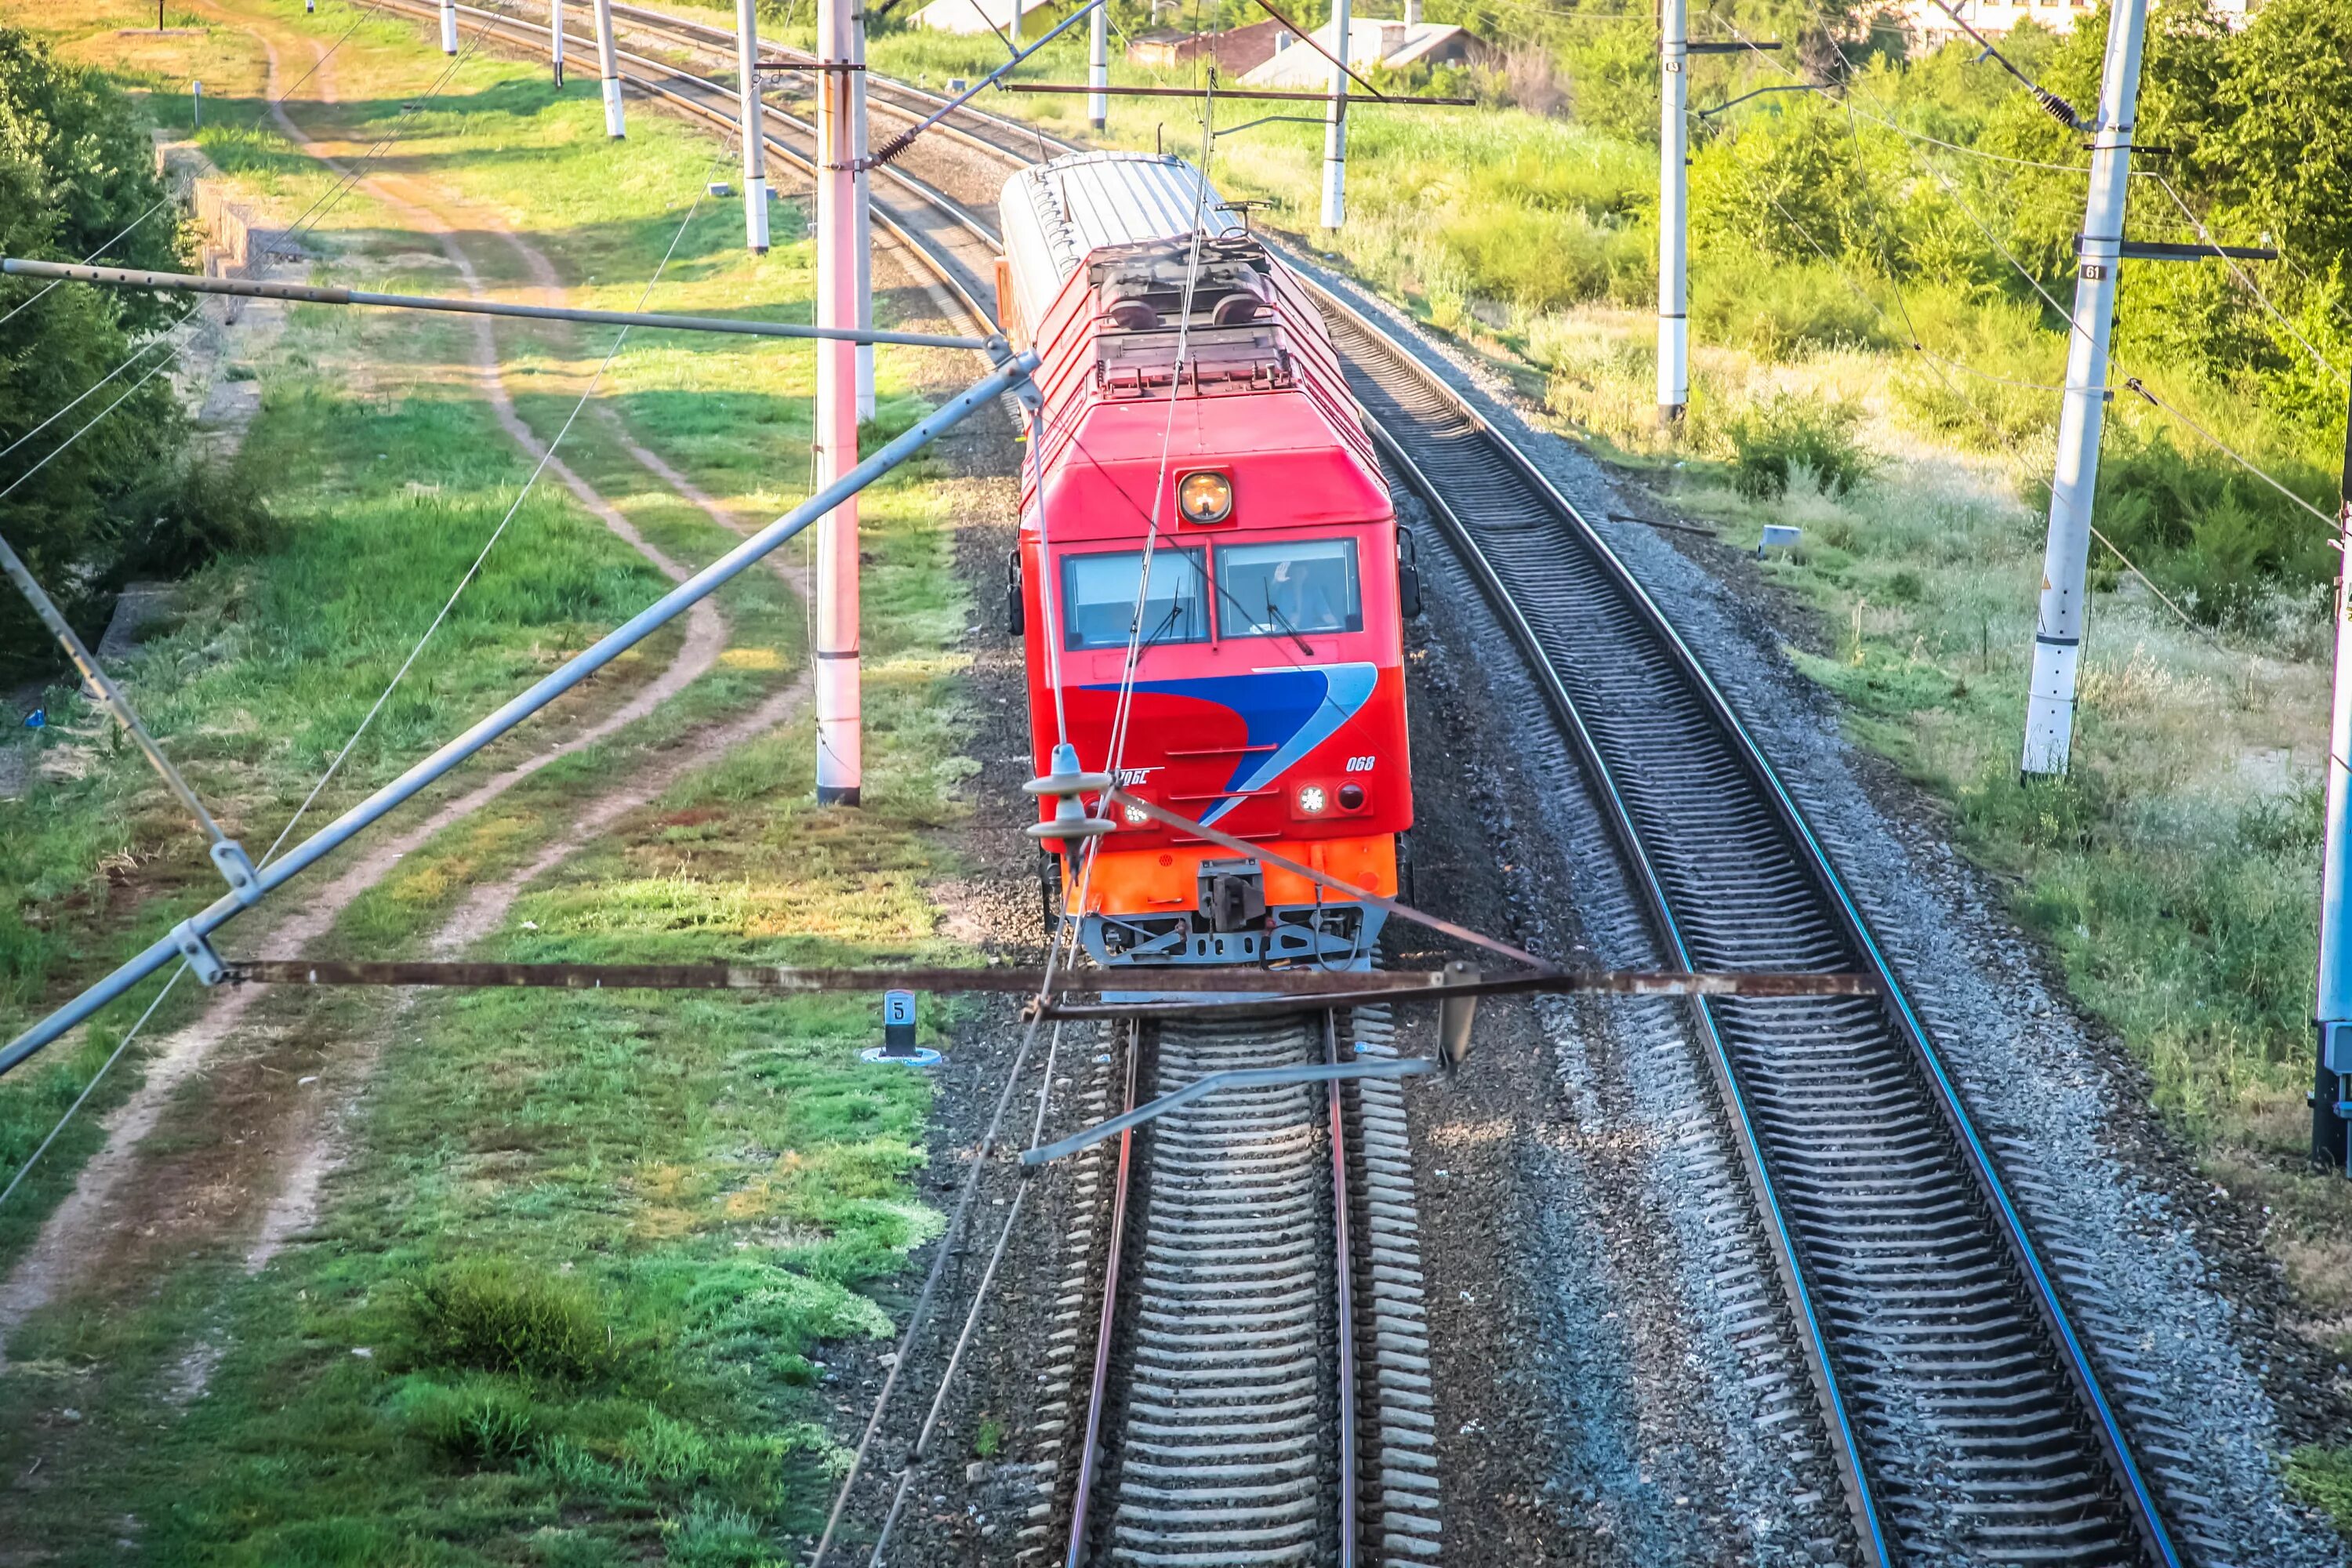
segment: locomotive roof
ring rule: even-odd
[[[1202,234],[1216,238],[1246,232],[1232,214],[1218,210],[1223,200],[1193,165],[1171,154],[1107,152],[1069,155],[1018,172],[1004,185],[1001,205],[1004,242],[1024,319],[1035,322],[1067,278],[1097,249]]]

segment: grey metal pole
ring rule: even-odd
[[[866,11],[861,0],[854,0],[851,20],[852,62],[859,68],[851,74],[852,152],[855,166],[854,187],[856,323],[861,329],[871,329],[874,319],[872,291],[871,181],[867,160],[870,150],[866,75]],[[856,353],[857,416],[861,422],[872,419],[876,413],[874,345],[862,342]]]
[[[1108,95],[1103,89],[1108,87],[1108,20],[1106,5],[1098,1],[1093,7],[1089,26],[1089,86],[1094,89],[1088,96],[1087,110],[1091,128],[1098,132],[1107,129]]]
[[[1657,372],[1659,419],[1668,425],[1681,418],[1688,404],[1687,248],[1688,245],[1688,92],[1687,0],[1661,0],[1661,122]]]
[[[41,621],[61,645],[77,671],[131,737],[205,837],[217,861],[235,885],[239,876],[230,863],[221,861],[221,846],[227,846],[242,864],[244,852],[226,836],[199,797],[163,751],[125,698],[6,540],[0,536],[0,570],[13,582]],[[248,881],[252,874],[248,865],[240,873]]]
[[[2315,1163],[2351,1175],[2352,1137],[2338,1107],[2346,1100],[2344,1079],[2352,1075],[2352,409],[2348,409],[2344,462],[2339,496],[2339,563],[2329,751],[2325,775],[2324,835],[2315,1005],[2317,1056],[2312,1106],[2312,1154]]]
[[[762,115],[757,68],[759,54],[755,0],[737,0],[739,76],[739,114],[742,144],[743,190],[747,247],[753,255],[764,255],[770,247],[767,180],[765,175]]]
[[[2085,618],[2085,580],[2099,448],[2103,430],[2110,338],[2128,185],[2130,153],[2147,0],[2117,0],[2111,16],[2098,120],[2094,131],[2091,171],[2041,589],[2021,766],[2023,775],[2063,775],[2068,768],[2074,723],[2079,653]]]
[[[564,0],[551,0],[551,56],[554,86],[559,89],[564,85],[566,41],[565,37]]]
[[[445,55],[455,56],[458,50],[458,36],[456,0],[441,0],[439,14],[440,44]]]
[[[19,1036],[0,1055],[0,1073],[7,1072],[172,961],[186,955],[214,979],[224,974],[206,940],[244,909],[292,879],[808,527],[972,413],[1026,383],[1038,362],[1034,353],[1022,353],[1007,358],[992,372],[868,458],[667,594],[660,599],[257,873],[254,888],[218,900]]]
[[[858,507],[850,499],[826,515],[817,531],[815,626],[816,798],[820,804],[858,805],[862,788]],[[816,53],[822,68],[817,73],[816,243],[817,323],[828,327],[853,327],[856,318],[853,83],[856,72],[837,68],[852,64],[854,0],[818,0]],[[818,349],[815,388],[815,458],[820,486],[852,468],[857,459],[856,355],[847,343],[835,343]]]
[[[617,67],[617,57],[610,0],[593,0],[593,14],[607,133],[613,140],[625,137],[625,121]]]
[[[1327,121],[1320,223],[1325,229],[1337,230],[1343,226],[1346,143],[1346,119],[1349,79],[1344,65],[1349,61],[1352,21],[1350,0],[1335,0],[1333,64]]]

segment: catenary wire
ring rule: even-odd
[[[2027,266],[2002,242],[1996,232],[1962,195],[1955,180],[1931,160],[1915,152],[1914,160],[1936,178],[1954,205],[1966,216],[2009,266],[2048,307],[2066,321],[2070,335],[2088,336],[2071,310],[2062,307]],[[2137,378],[2126,377],[2125,383],[2145,400],[2202,437],[2278,492],[2336,530],[2339,521],[2312,506],[2273,476],[2224,443],[2192,418],[2147,389]],[[2110,364],[2115,370],[2125,368],[2110,352]],[[1769,60],[1751,42],[1748,47]],[[1790,68],[1772,60],[1775,66],[1786,71]]]
[[[257,126],[261,118],[316,72],[366,20],[381,7],[381,0],[365,7],[358,18],[284,91],[260,107],[245,128],[249,132]],[[173,201],[168,193],[93,251],[80,259],[86,266],[100,258]],[[0,325],[5,325],[65,282],[56,279],[0,317]]]
[[[2206,224],[2199,218],[2169,180],[2157,173],[2156,182],[2192,226],[2200,241],[2212,247],[2236,280],[2333,380],[2352,391],[2352,382],[2283,313],[2235,258],[2223,253]]]
[[[42,1141],[23,1162],[0,1193],[0,1206],[4,1206],[12,1194],[74,1118],[162,1005],[189,967],[185,960],[173,973]]]
[[[564,440],[632,331],[625,326],[619,332],[552,439],[547,444],[533,469],[469,566],[349,738],[277,836],[259,864],[268,865],[375,721],[484,564],[545,469],[551,465]],[[726,155],[723,148],[706,166],[697,190],[659,264],[639,294],[639,310],[650,297],[699,209],[710,173]]]

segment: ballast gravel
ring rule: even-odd
[[[1663,607],[1751,730],[1849,883],[1977,1118],[2190,1554],[2206,1562],[2294,1565],[2345,1563],[2345,1545],[2325,1521],[2292,1500],[2278,1478],[2280,1459],[2327,1410],[2301,1397],[2311,1349],[2278,1327],[2282,1291],[2251,1221],[2197,1175],[2149,1110],[2143,1076],[2108,1033],[2075,1011],[2052,976],[2043,952],[2005,916],[2000,888],[1951,850],[1916,792],[1844,739],[1833,703],[1790,666],[1782,644],[1809,635],[1802,611],[1742,576],[1737,557],[1715,545],[1681,549],[1644,525],[1604,520],[1641,510],[1631,491],[1576,444],[1530,426],[1507,384],[1341,279],[1317,273],[1321,281],[1382,320],[1528,456],[1594,525]],[[1607,962],[1613,911],[1570,871],[1578,911]],[[1487,712],[1526,713],[1533,694],[1493,690]],[[1695,1557],[1673,1549],[1653,1561],[1706,1561],[1732,1544],[1719,1540]],[[1526,806],[1497,847],[1520,856]],[[1657,1082],[1660,1110],[1675,1103],[1669,1075]],[[1479,639],[1452,652],[1501,647]]]

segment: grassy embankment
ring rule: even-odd
[[[268,1562],[624,1561],[660,1547],[680,1561],[759,1561],[816,1505],[831,1448],[816,1355],[824,1338],[887,1331],[877,1289],[933,1224],[907,1181],[922,1158],[923,1087],[855,1067],[871,1023],[862,1001],[768,1004],[502,994],[281,1005],[260,1040],[264,1073],[333,1063],[372,1030],[386,1046],[312,1237],[248,1278],[236,1236],[197,1233],[131,1289],[112,1277],[26,1326],[0,1394],[14,1474],[40,1455],[45,1487],[16,1495],[8,1533],[94,1558],[127,1531],[161,1559]],[[266,846],[433,614],[530,471],[478,394],[463,323],[300,309],[257,367],[264,395],[245,461],[283,523],[273,550],[214,563],[189,584],[185,616],[121,671],[152,724],[248,845]],[[920,468],[869,496],[866,515],[869,805],[857,815],[814,809],[807,716],[688,777],[520,902],[486,954],[552,958],[844,957],[873,950],[938,952],[928,895],[962,772],[950,643],[964,619],[940,515],[970,493]],[[714,163],[710,142],[648,111],[609,147],[589,80],[555,98],[537,70],[479,58],[408,121],[391,163],[499,212],[552,255],[581,303],[631,307]],[[38,789],[0,810],[16,901],[5,929],[12,1024],[213,894],[201,858],[159,789],[76,700],[53,691]],[[551,482],[542,482],[318,810],[346,803],[659,591],[658,575]],[[567,823],[583,796],[698,726],[746,710],[803,664],[803,609],[772,576],[752,573],[725,595],[731,647],[686,697],[614,741],[551,767],[409,859],[345,915],[325,950],[412,953],[468,885],[516,865]],[[639,340],[614,361],[603,394],[645,441],[748,521],[774,516],[804,483],[811,373],[806,353],[730,340]],[[188,70],[207,81],[206,151],[279,212],[301,212],[328,182],[275,133],[239,132],[258,106],[259,50],[237,31],[139,40],[128,5],[68,20],[37,6],[24,19],[140,87],[169,125]],[[780,205],[774,252],[747,260],[733,205],[705,201],[649,307],[731,312],[756,300],[806,319],[811,260],[794,210]],[[373,20],[334,57],[341,104],[300,106],[306,129],[368,142],[441,67],[408,24]],[[356,191],[336,204],[314,237],[323,274],[428,293],[460,286],[398,216]],[[564,456],[674,558],[700,563],[730,539],[646,475],[588,417]],[[602,333],[499,331],[501,356],[524,417],[551,433],[609,342]],[[128,1020],[112,1016],[87,1044],[0,1089],[0,1158],[13,1168]],[[609,672],[560,721],[475,765],[474,779],[614,708],[676,651],[672,634]],[[82,1121],[4,1216],[13,1257],[95,1143],[95,1118]],[[903,424],[940,363],[885,353],[882,424]],[[197,1085],[166,1126],[167,1158],[225,1142]],[[351,21],[339,5],[311,20],[271,7],[272,37],[334,38]],[[505,247],[478,232],[465,243],[492,285],[521,279]],[[210,1369],[201,1399],[173,1403],[190,1364]]]
[[[2079,1001],[2116,1029],[2148,1072],[2152,1098],[2216,1181],[2263,1205],[2306,1332],[2352,1355],[2352,1188],[2305,1172],[2319,773],[2326,751],[2326,529],[2274,501],[2184,425],[2126,395],[2111,405],[2100,515],[2195,620],[2188,625],[2105,550],[2098,551],[2072,778],[2022,788],[2016,771],[2058,400],[2064,332],[1991,251],[1975,220],[2003,227],[2013,185],[2056,215],[2080,212],[2080,180],[1978,162],[1877,126],[1874,115],[1948,140],[2021,149],[2007,80],[1951,53],[1858,83],[1855,121],[1830,114],[1814,167],[1772,155],[1804,137],[1703,140],[1698,155],[1693,410],[1676,437],[1654,427],[1654,149],[1591,125],[1507,109],[1351,111],[1349,224],[1336,237],[1314,228],[1321,136],[1313,125],[1267,124],[1217,146],[1213,174],[1226,193],[1271,198],[1259,221],[1334,258],[1502,368],[1554,421],[1734,544],[1753,544],[1765,520],[1801,523],[1807,542],[1761,571],[1814,613],[1796,661],[1848,704],[1854,736],[1895,761],[1949,811],[1956,841],[2011,886],[2016,912],[2055,952]],[[2120,367],[2326,506],[2336,428],[2278,388],[2340,411],[2340,394],[2288,367],[2257,387],[2183,345],[2210,321],[2252,310],[2218,267],[2128,274],[2117,325]],[[873,42],[875,66],[936,86],[1001,62],[996,43],[899,33]],[[1196,153],[1198,112],[1184,104],[1113,99],[1110,142]],[[1006,96],[988,106],[1081,135],[1083,99]],[[2194,238],[2158,191],[2141,187],[2136,234]],[[1083,45],[1074,35],[1024,68],[1042,79],[1083,80]],[[2295,1467],[2313,1495],[2352,1499],[2317,1450]],[[2336,353],[2345,324],[2322,311],[2296,327]],[[1276,106],[1233,102],[1218,118],[1234,124]],[[1907,232],[1895,223],[1902,202],[1933,208]],[[1908,265],[1877,267],[1874,253],[1901,244]],[[1117,62],[1118,80],[1175,79]],[[1842,211],[1808,199],[1825,188],[1848,193]],[[1706,224],[1755,226],[1709,241]]]

